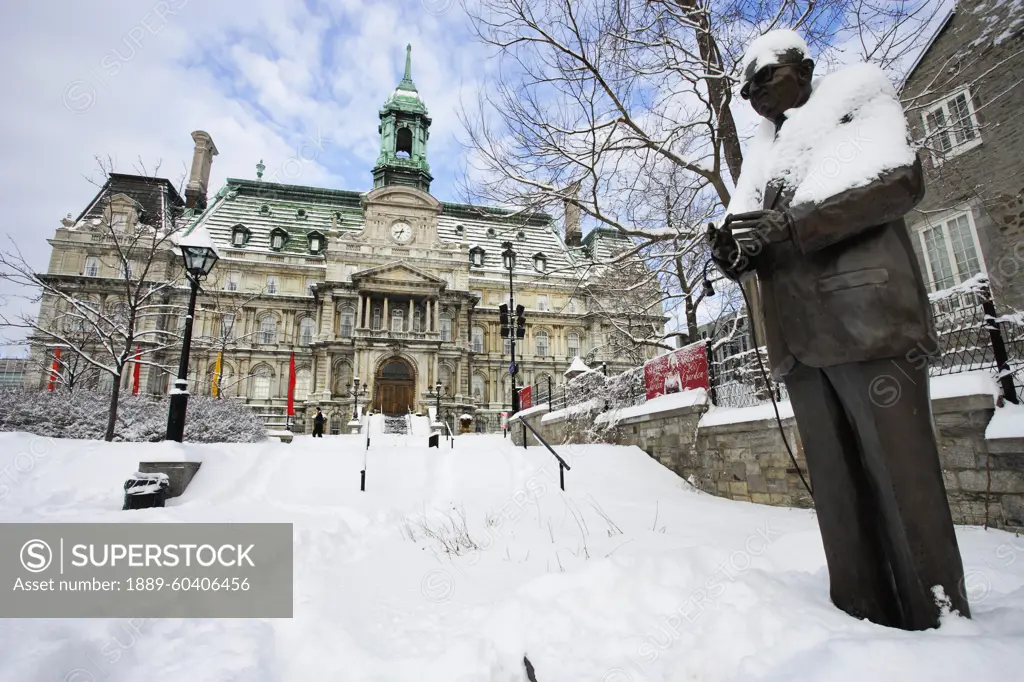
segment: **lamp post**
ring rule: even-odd
[[[205,231],[200,234],[198,229],[178,242],[183,256],[186,274],[191,289],[182,343],[178,374],[171,393],[166,435],[166,439],[181,442],[183,438],[188,398],[187,376],[194,316],[197,296],[200,281],[208,276],[219,257],[215,248]]]
[[[443,389],[445,388],[439,380],[438,379],[433,390],[428,387],[428,396],[435,399],[435,419],[439,424],[441,421],[441,415],[440,411],[441,405],[441,397],[448,397],[447,392]]]
[[[510,317],[514,303],[513,275],[516,262],[516,254],[510,242],[504,242],[502,255],[504,268],[509,271],[509,304],[503,304],[499,307],[501,331],[501,338],[508,338],[510,342],[510,359],[509,374],[511,378],[512,403],[511,414],[519,412],[519,398],[516,386],[516,376],[519,370],[515,360],[515,340],[525,338],[525,309],[523,305],[514,306],[515,318]]]
[[[358,421],[358,404],[359,398],[365,397],[367,393],[367,389],[364,383],[360,389],[360,378],[354,378],[352,383],[346,384],[345,389],[346,396],[353,399],[353,408],[352,421]]]

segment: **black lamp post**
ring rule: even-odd
[[[437,422],[442,421],[440,410],[441,406],[441,397],[448,397],[447,393],[442,383],[438,379],[432,392],[428,386],[428,396],[435,399],[435,413]]]
[[[502,304],[499,308],[501,332],[501,337],[510,339],[510,359],[509,374],[511,378],[512,402],[511,414],[519,412],[519,398],[516,386],[516,376],[519,370],[515,360],[515,340],[525,338],[526,325],[524,306],[520,305],[514,308],[515,318],[510,318],[511,308],[514,304],[513,274],[516,263],[516,254],[510,242],[504,242],[502,255],[504,268],[509,271],[509,305]]]
[[[183,438],[188,397],[187,377],[194,315],[198,290],[200,281],[208,276],[219,257],[212,243],[204,234],[202,238],[194,233],[183,238],[179,244],[183,256],[187,278],[191,288],[180,357],[178,375],[171,393],[166,439],[181,442]]]
[[[345,389],[346,395],[354,400],[353,409],[352,421],[358,421],[358,404],[359,398],[365,397],[367,393],[367,389],[364,383],[360,389],[360,378],[354,378],[352,383],[346,384]]]

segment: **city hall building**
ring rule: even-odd
[[[614,350],[614,333],[608,317],[591,312],[588,275],[595,259],[605,258],[630,243],[607,229],[581,235],[578,214],[570,208],[559,225],[546,215],[517,213],[440,201],[430,194],[432,177],[427,155],[431,118],[413,83],[408,53],[404,78],[379,111],[380,153],[372,170],[373,187],[365,192],[281,184],[264,180],[262,160],[253,179],[231,179],[211,197],[206,194],[210,168],[218,152],[210,134],[197,130],[190,178],[183,198],[166,180],[114,174],[78,219],[66,219],[50,241],[53,248],[48,274],[101,297],[106,282],[125,273],[113,271],[109,244],[89,233],[109,219],[130,226],[142,211],[148,216],[166,214],[170,206],[177,226],[208,231],[221,256],[200,293],[194,322],[189,391],[245,401],[283,425],[293,353],[298,429],[307,429],[317,406],[328,416],[328,433],[344,432],[353,414],[352,388],[356,379],[367,392],[358,398],[360,407],[394,415],[428,411],[437,381],[442,384],[442,415],[475,431],[496,431],[499,413],[511,408],[510,348],[499,329],[499,305],[509,302],[509,275],[501,253],[509,243],[517,256],[512,276],[515,303],[526,306],[527,332],[516,344],[517,384],[553,381],[556,385],[576,355],[595,366],[606,362],[610,373],[628,366]],[[145,365],[140,371],[143,392],[167,393],[170,373]],[[168,243],[165,268],[168,278],[180,271],[180,255]],[[171,294],[183,312],[189,291],[183,281]],[[46,348],[35,344],[36,367],[46,367]],[[164,365],[174,367],[178,349],[168,350]],[[47,383],[45,369],[29,380],[37,386]],[[650,314],[657,325],[665,324],[659,307]],[[183,322],[167,319],[169,329]]]

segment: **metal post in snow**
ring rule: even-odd
[[[552,397],[551,392],[552,394],[551,378],[549,375],[547,378],[547,391],[549,411],[550,412],[552,408]]]
[[[982,306],[985,316],[994,358],[1000,375],[999,380],[1003,394],[1006,400],[1012,403],[1018,403],[1012,372],[1010,371],[1008,355],[999,323],[995,321],[997,317],[990,291],[986,286],[982,293]]]

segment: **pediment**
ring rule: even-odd
[[[422,270],[408,264],[403,261],[399,261],[352,273],[352,281],[364,284],[370,282],[393,283],[398,282],[412,284],[422,284],[434,286],[445,286],[445,281]]]
[[[429,194],[415,188],[396,185],[389,185],[372,190],[365,195],[362,200],[364,208],[368,205],[376,204],[397,207],[426,209],[438,212],[442,211],[442,203]]]

